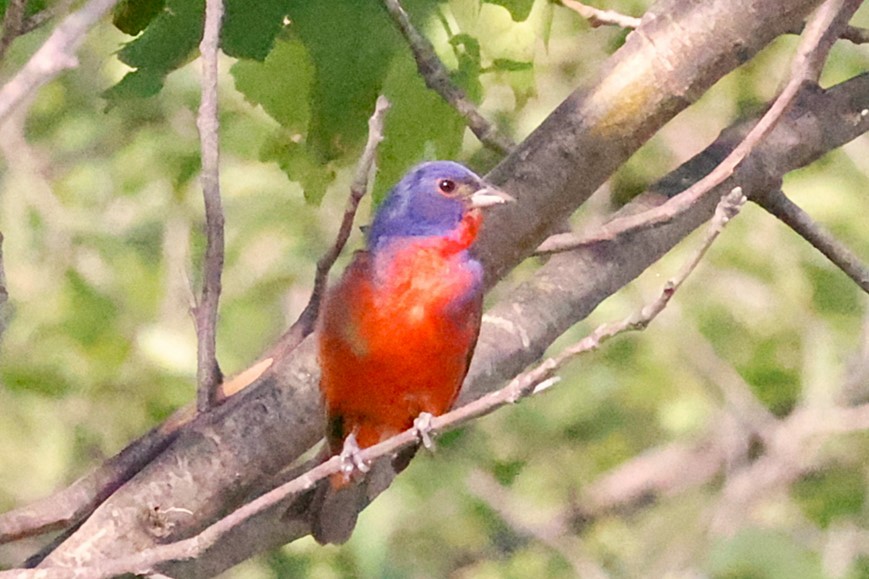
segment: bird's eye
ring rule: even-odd
[[[443,179],[438,182],[438,187],[441,193],[446,195],[450,195],[454,193],[457,189],[457,185],[455,181],[448,179]]]

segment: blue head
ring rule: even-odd
[[[435,161],[418,165],[409,171],[391,190],[379,208],[369,231],[368,248],[375,249],[390,238],[403,237],[426,237],[447,235],[455,229],[469,210],[491,206],[511,200],[509,196],[493,188],[472,171],[457,163],[448,161]]]

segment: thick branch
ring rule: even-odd
[[[667,282],[659,298],[621,322],[602,325],[591,334],[559,355],[516,377],[506,386],[464,406],[432,419],[430,434],[448,431],[506,405],[514,404],[523,398],[543,391],[553,384],[552,375],[576,356],[598,349],[602,342],[624,332],[645,329],[666,306],[674,294],[698,265],[708,249],[726,225],[738,212],[746,200],[738,187],[722,199],[702,243],[673,279]],[[178,562],[197,558],[224,536],[253,517],[265,512],[310,489],[343,469],[342,457],[334,457],[245,505],[207,528],[196,536],[171,544],[159,546],[127,558],[93,564],[74,570],[77,575],[98,579],[113,577],[122,573],[149,573],[162,564],[172,561]],[[412,429],[364,450],[359,457],[366,462],[392,458],[397,451],[417,443],[418,434]]]
[[[776,6],[763,1],[730,3],[725,10],[710,4],[677,0],[659,5],[660,12],[640,34],[633,33],[592,85],[571,97],[489,177],[520,199],[516,207],[494,211],[483,233],[480,249],[491,283],[533,250],[554,222],[580,204],[633,150],[716,80],[804,17],[813,2],[791,2]],[[143,550],[156,541],[140,518],[144,504],[168,504],[189,510],[193,515],[172,522],[174,536],[190,536],[243,496],[255,482],[276,472],[319,438],[321,429],[316,382],[318,375],[310,339],[287,357],[279,360],[257,379],[258,383],[196,422],[164,453],[106,503],[46,563],[112,557]],[[540,281],[555,282],[553,287],[533,295],[518,289],[516,299],[495,311],[500,322],[485,325],[467,397],[490,389],[534,358],[559,332],[594,304],[632,278],[711,213],[714,203],[647,235],[642,233],[559,260],[553,258]],[[288,537],[279,530],[259,526],[248,543],[233,535],[232,549],[214,549],[199,564],[213,571]],[[808,133],[803,147],[791,148],[769,168],[777,174],[791,167],[786,160],[805,159],[837,145]],[[526,333],[527,344],[515,333],[503,328],[512,323]],[[686,26],[691,30],[691,43],[685,43]],[[569,277],[555,279],[559,269]],[[193,569],[176,575],[195,576]],[[835,115],[831,115],[832,125],[840,126]],[[162,484],[148,485],[152,476]],[[512,304],[526,308],[517,314]],[[186,476],[174,476],[182,466]],[[108,524],[115,532],[105,533]]]
[[[510,299],[495,306],[484,318],[484,328],[460,404],[476,399],[516,373],[518,369],[539,358],[541,352],[572,323],[584,316],[602,299],[635,276],[711,215],[715,207],[704,201],[682,218],[655,231],[637,232],[607,243],[552,258],[531,281],[512,292]],[[801,98],[792,113],[755,153],[761,160],[742,166],[735,176],[719,189],[736,182],[752,191],[765,186],[771,179],[764,171],[771,166],[785,171],[815,159],[829,147],[834,147],[855,136],[852,112],[841,111],[841,105],[854,97],[869,88],[868,74],[834,91]],[[232,553],[219,545],[247,546],[254,552],[277,546],[307,533],[305,522],[296,519],[291,526],[281,519],[282,507],[236,529],[198,560],[170,567],[168,573],[184,576],[208,576],[248,556],[241,552]],[[719,159],[740,137],[729,133],[677,175],[670,176],[649,195],[654,197],[666,192],[673,182],[681,182],[693,172],[706,168],[710,162],[708,154]],[[804,134],[807,146],[795,156],[790,140],[797,124],[813,118],[821,125],[818,115],[822,115],[828,134]],[[306,364],[299,360],[292,367],[292,375],[300,376],[304,369],[314,371],[313,359]],[[460,409],[462,413],[473,413],[474,405]],[[409,433],[405,442],[409,445],[416,439]],[[312,345],[309,340],[303,344],[300,352]]]
[[[755,147],[768,135],[791,105],[804,83],[817,81],[829,51],[850,17],[863,0],[828,0],[817,12],[807,26],[792,63],[790,78],[782,91],[767,111],[742,140],[711,172],[663,205],[635,214],[616,219],[606,224],[598,235],[581,243],[600,243],[642,227],[653,227],[672,220],[687,211],[713,188],[724,182],[750,154]]]
[[[298,318],[270,351],[269,355],[286,355],[291,351],[307,336],[313,331],[318,316],[320,303],[325,292],[329,273],[344,247],[351,233],[359,203],[367,193],[369,178],[375,163],[377,147],[383,138],[383,126],[386,113],[389,107],[389,101],[381,95],[376,102],[374,111],[368,122],[368,137],[365,147],[358,163],[355,175],[340,226],[333,244],[329,249],[317,262],[315,278],[310,298],[306,306]]]

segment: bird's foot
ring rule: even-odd
[[[428,451],[434,451],[435,445],[432,435],[432,424],[433,414],[426,412],[421,412],[414,420],[413,427],[420,442]]]
[[[366,473],[370,470],[370,466],[361,458],[361,449],[357,442],[355,434],[351,433],[345,438],[343,447],[339,456],[341,461],[341,471],[346,481],[349,481],[355,473]]]

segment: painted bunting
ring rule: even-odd
[[[379,208],[368,232],[367,249],[357,252],[338,283],[326,294],[320,315],[318,352],[322,373],[320,383],[327,415],[326,438],[330,455],[368,447],[413,426],[420,413],[439,415],[450,409],[464,380],[480,328],[483,292],[483,270],[470,251],[483,221],[483,209],[510,201],[510,197],[487,184],[473,172],[456,162],[436,161],[415,166],[391,190]],[[344,474],[334,475],[315,508],[319,513],[312,522],[313,535],[320,543],[345,541],[352,531],[360,504],[347,487],[354,485]],[[329,498],[343,493],[352,498],[329,503]],[[352,521],[338,521],[351,515]]]

